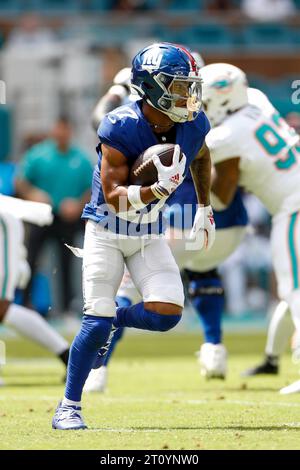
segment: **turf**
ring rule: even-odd
[[[51,420],[57,401],[64,395],[61,380],[64,371],[59,362],[24,341],[10,340],[7,345],[9,359],[3,373],[7,386],[0,389],[0,449],[171,449],[300,449],[300,395],[282,396],[277,393],[279,388],[298,378],[297,367],[291,363],[290,356],[286,354],[281,363],[282,373],[278,376],[244,379],[239,376],[241,371],[261,359],[264,340],[263,335],[227,335],[225,342],[231,352],[229,363],[230,370],[227,381],[206,381],[200,376],[197,363],[193,354],[200,344],[197,335],[147,334],[127,337],[120,346],[111,365],[108,391],[104,394],[84,396],[84,417],[90,429],[83,431],[62,432],[51,430]],[[23,357],[17,360],[12,357]]]

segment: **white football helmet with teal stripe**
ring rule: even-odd
[[[223,63],[218,63],[205,66],[200,70],[200,74],[203,81],[202,86],[202,96],[203,106],[213,128],[218,125],[229,115],[246,105],[248,102],[247,90],[248,86],[246,75],[242,70],[235,66]]]

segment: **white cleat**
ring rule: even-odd
[[[86,381],[84,386],[83,391],[84,392],[88,393],[93,392],[103,393],[105,391],[107,384],[107,380],[108,376],[107,367],[103,366],[97,369],[92,369]]]
[[[225,379],[227,371],[227,351],[224,345],[220,344],[204,343],[197,354],[200,365],[200,371],[201,375],[208,379],[213,378]]]
[[[300,380],[297,381],[287,386],[280,389],[279,393],[282,395],[286,395],[295,393],[299,393],[300,391]]]
[[[68,405],[64,405],[60,402],[55,412],[54,416],[52,420],[52,428],[60,430],[75,430],[86,429],[87,427],[84,422],[81,412],[81,407],[79,406]]]

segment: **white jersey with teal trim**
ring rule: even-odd
[[[206,138],[206,142],[210,149],[212,160],[214,164],[236,157],[240,157],[239,167],[240,171],[239,184],[259,198],[272,215],[281,212],[292,213],[300,209],[300,138],[292,128],[285,121],[263,93],[256,89],[248,88],[249,104],[229,117],[219,126],[211,130]]]

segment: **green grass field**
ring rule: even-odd
[[[7,449],[186,449],[300,449],[300,395],[282,396],[277,393],[279,388],[298,378],[297,367],[291,363],[289,354],[282,359],[280,376],[245,379],[239,377],[240,372],[260,359],[264,343],[263,335],[226,335],[225,342],[230,352],[228,380],[224,381],[206,381],[200,376],[194,352],[199,346],[199,339],[196,335],[146,334],[127,337],[120,346],[110,367],[109,390],[104,394],[83,396],[84,416],[89,429],[84,431],[61,432],[51,430],[51,420],[56,404],[63,394],[63,387],[60,381],[64,371],[60,363],[25,341],[10,340],[7,344],[8,362],[2,373],[8,386],[0,388],[0,449]]]

